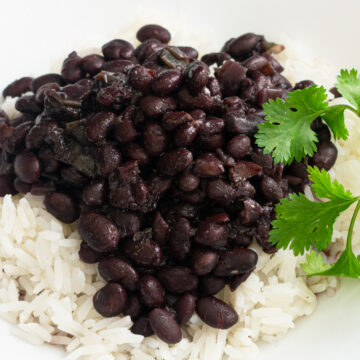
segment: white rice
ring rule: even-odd
[[[144,338],[129,331],[132,324],[129,317],[102,318],[93,308],[92,295],[105,284],[97,272],[96,265],[85,264],[78,258],[78,251],[81,240],[75,226],[62,224],[44,210],[43,198],[29,195],[22,196],[6,196],[0,200],[0,317],[17,325],[12,334],[34,344],[48,343],[63,346],[67,353],[65,360],[87,359],[108,360],[118,359],[161,360],[255,359],[259,351],[257,341],[275,342],[295,326],[294,321],[300,317],[310,315],[317,306],[316,294],[326,291],[330,295],[334,294],[338,286],[337,278],[317,277],[307,279],[303,277],[299,264],[305,262],[304,256],[295,257],[291,251],[282,250],[271,256],[263,252],[257,245],[252,244],[259,256],[258,266],[245,283],[232,293],[226,288],[218,296],[233,305],[239,315],[239,322],[229,330],[217,330],[206,326],[195,314],[183,331],[184,339],[174,346],[163,343],[155,337]],[[359,122],[348,112],[346,121],[351,135],[345,146],[341,141],[338,145],[339,155],[331,174],[356,194],[360,194],[360,151],[357,145],[360,140]],[[288,77],[293,81],[309,78],[329,86],[329,68],[317,60],[309,63],[304,62],[289,52],[280,56]],[[351,214],[350,210],[341,215],[335,226],[332,255],[344,248],[347,230]],[[360,232],[355,232],[353,244],[356,253],[360,253]],[[4,107],[10,114],[14,104],[7,101]]]

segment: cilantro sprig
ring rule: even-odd
[[[360,209],[360,196],[354,197],[349,190],[346,191],[343,186],[336,181],[331,181],[329,174],[324,170],[320,170],[316,167],[308,167],[309,179],[313,182],[312,189],[317,197],[329,199],[327,201],[315,202],[308,199],[302,194],[290,194],[289,199],[282,199],[275,209],[277,216],[276,220],[272,221],[273,228],[270,232],[269,242],[277,245],[277,248],[287,248],[289,244],[295,255],[302,254],[307,250],[314,248],[319,252],[325,249],[331,242],[333,231],[333,226],[337,217],[354,203],[357,202],[350,225],[347,240],[346,248],[334,265],[330,266],[323,261],[321,254],[318,254],[313,250],[306,256],[308,263],[301,265],[306,274],[310,276],[317,275],[326,275],[343,276],[356,278],[360,277],[360,264],[352,250],[351,242],[354,224],[357,215]]]
[[[258,125],[258,132],[255,134],[257,146],[264,148],[264,153],[269,154],[271,153],[276,163],[281,162],[285,164],[290,164],[294,160],[299,161],[306,156],[312,156],[316,149],[316,144],[318,141],[316,133],[311,128],[311,124],[315,119],[319,117],[323,119],[329,127],[335,139],[347,139],[349,134],[345,125],[344,116],[345,110],[349,110],[360,116],[360,78],[356,70],[341,70],[340,74],[337,79],[336,87],[343,96],[353,106],[345,105],[339,105],[329,106],[325,88],[321,86],[319,87],[315,85],[311,87],[291,92],[285,99],[285,102],[281,99],[271,100],[263,105],[263,110],[266,115],[265,123]]]

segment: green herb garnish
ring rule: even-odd
[[[306,256],[307,263],[301,265],[307,276],[321,275],[360,278],[360,262],[353,252],[351,243],[354,224],[360,208],[360,196],[354,196],[340,184],[336,180],[332,182],[328,173],[315,167],[308,167],[309,177],[314,194],[318,197],[326,200],[319,202],[309,200],[302,194],[290,194],[288,199],[282,199],[275,209],[277,217],[272,223],[269,241],[277,245],[277,249],[290,247],[295,255],[302,254],[306,251],[311,250]],[[337,105],[329,107],[324,87],[313,86],[305,89],[292,92],[284,101],[280,99],[271,100],[263,106],[266,115],[264,124],[260,124],[258,132],[255,136],[257,145],[264,148],[264,153],[271,153],[276,163],[281,162],[288,164],[295,160],[300,161],[306,156],[312,156],[316,149],[317,135],[311,128],[311,124],[317,117],[323,119],[329,127],[335,139],[348,139],[348,131],[345,126],[344,117],[345,110],[350,110],[360,117],[360,78],[356,70],[342,70],[337,79],[336,88],[351,105]],[[326,249],[331,242],[334,224],[338,216],[357,201],[350,224],[345,249],[335,264],[331,265],[324,263],[322,256],[318,253]]]
[[[289,165],[293,160],[299,161],[307,155],[311,157],[316,150],[317,135],[311,128],[311,124],[315,119],[319,117],[323,119],[329,127],[335,139],[342,139],[346,140],[348,136],[348,131],[345,126],[344,117],[344,111],[349,109],[360,117],[360,78],[354,68],[350,71],[343,69],[338,77],[336,86],[338,90],[354,107],[347,105],[337,105],[329,107],[326,92],[324,87],[318,87],[315,85],[311,87],[291,92],[284,102],[282,99],[271,100],[263,105],[264,113],[266,114],[265,123],[258,126],[258,131],[255,136],[257,145],[264,148],[264,153],[268,154],[272,153],[275,163],[282,162]]]

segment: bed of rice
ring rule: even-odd
[[[257,344],[258,340],[273,342],[284,336],[290,328],[294,328],[294,322],[297,318],[311,314],[317,306],[316,294],[324,292],[333,296],[338,286],[338,279],[315,277],[308,279],[301,276],[300,264],[304,262],[304,256],[295,257],[290,251],[280,251],[271,256],[263,252],[255,243],[252,247],[259,253],[259,261],[256,270],[233,294],[226,288],[218,296],[231,304],[239,314],[239,322],[229,330],[217,330],[206,326],[195,314],[184,329],[184,339],[175,346],[163,343],[155,337],[146,338],[130,333],[131,321],[129,317],[103,318],[97,314],[92,305],[92,295],[105,283],[99,276],[95,265],[84,264],[78,257],[80,238],[75,225],[64,225],[44,210],[43,198],[29,195],[0,198],[0,303],[0,317],[16,325],[11,332],[32,344],[50,343],[64,346],[67,352],[65,360],[84,359],[95,360],[128,359],[144,360],[217,359],[255,359],[259,351]],[[350,114],[346,114],[351,137],[346,144],[338,143],[339,159],[330,173],[356,194],[360,194],[360,150],[358,146],[360,134],[359,123]],[[280,56],[288,78],[295,81],[310,77],[321,84],[326,77],[323,65],[317,61],[307,63],[295,56],[289,50]],[[351,209],[340,216],[335,227],[332,254],[336,255],[344,247]],[[360,253],[360,232],[354,232],[354,248],[356,253]],[[8,112],[13,108],[13,101],[8,101],[1,106]]]

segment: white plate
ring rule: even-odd
[[[59,61],[72,50],[98,49],[104,42],[116,37],[123,37],[132,41],[130,35],[140,25],[151,22],[157,22],[166,26],[183,45],[192,45],[208,51],[217,51],[227,39],[249,31],[264,34],[269,40],[278,41],[288,38],[313,58],[320,58],[334,69],[331,81],[335,79],[336,71],[342,68],[358,66],[360,57],[360,28],[359,24],[360,4],[358,0],[329,1],[319,0],[285,1],[281,0],[187,1],[139,1],[87,0],[37,1],[19,0],[3,2],[0,24],[1,43],[0,68],[0,89],[14,79],[23,75],[39,75],[51,70],[59,71]],[[360,281],[346,280],[337,295],[333,298],[321,297],[318,308],[314,315],[296,322],[296,328],[290,331],[285,338],[276,344],[263,345],[259,360],[281,360],[289,358],[293,360],[326,358],[327,360],[358,359],[358,335],[360,331]],[[33,346],[22,342],[9,334],[9,325],[0,321],[1,358],[6,360],[31,359],[62,359],[63,352],[51,346]]]

